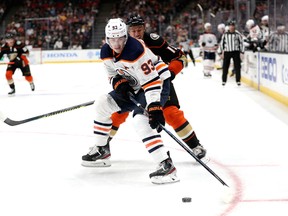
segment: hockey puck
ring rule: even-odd
[[[187,202],[191,202],[192,200],[192,198],[190,197],[183,197],[182,200],[182,202],[187,203]]]

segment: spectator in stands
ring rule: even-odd
[[[60,37],[59,37],[57,41],[55,42],[54,47],[55,50],[61,50],[63,47],[63,43]]]
[[[105,37],[102,37],[101,44],[99,48],[103,48],[102,47],[106,42]]]
[[[84,37],[80,37],[82,47],[88,48],[91,41],[91,35],[92,27],[94,24],[95,14],[98,13],[97,9],[99,6],[99,0],[92,1],[90,0],[73,1],[65,0],[46,0],[42,1],[32,0],[24,0],[23,5],[16,13],[12,22],[7,25],[6,32],[13,32],[18,35],[21,41],[29,42],[29,45],[36,46],[42,46],[43,49],[53,49],[55,43],[59,37],[63,38],[63,44],[62,49],[67,49],[70,43],[67,43],[67,36],[71,42],[72,41],[79,37],[80,33],[84,35]],[[41,18],[43,17],[52,17],[48,20],[37,20],[37,18]],[[34,20],[25,21],[25,18],[30,18],[32,17],[36,19]],[[26,29],[26,33],[25,35],[24,26]],[[0,7],[1,9],[1,2]]]
[[[4,10],[4,5],[3,7],[0,3],[0,19],[2,17],[5,11]]]
[[[63,49],[67,50],[69,48],[70,44],[70,40],[68,36],[66,34],[63,38]]]

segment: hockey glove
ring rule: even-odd
[[[129,100],[129,96],[128,92],[134,92],[132,87],[129,84],[128,80],[124,78],[118,74],[113,78],[112,83],[113,88],[117,94],[122,95],[123,98],[127,100]]]
[[[150,126],[152,129],[156,129],[158,133],[161,132],[162,128],[158,126],[160,125],[158,124],[165,125],[165,119],[163,114],[162,105],[161,107],[160,102],[152,102],[148,107],[149,122]]]

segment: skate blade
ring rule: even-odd
[[[110,167],[111,165],[111,163],[109,159],[104,159],[106,160],[89,161],[83,161],[83,159],[81,165],[85,167]]]
[[[174,173],[164,176],[155,176],[151,178],[151,182],[154,184],[167,184],[179,182],[181,180],[175,175],[177,174],[172,174]]]

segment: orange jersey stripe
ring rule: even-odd
[[[110,128],[106,129],[108,128],[98,127],[100,126],[94,126],[94,129],[101,131],[108,132],[110,131]]]
[[[152,86],[162,85],[161,84],[161,80],[157,80],[159,81],[155,81],[147,84],[143,86],[143,88],[144,90]]]
[[[167,66],[166,65],[165,63],[161,63],[156,66],[156,70],[159,71],[163,68]]]
[[[155,140],[145,145],[146,148],[150,148],[149,147],[158,143],[162,143],[162,140]]]

